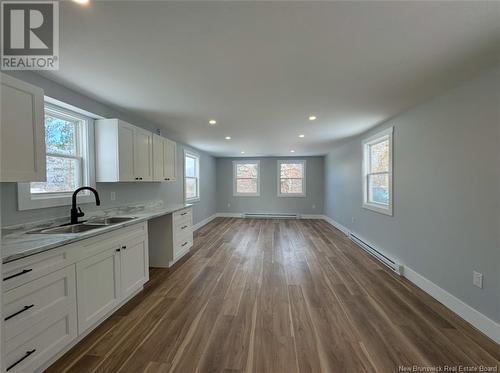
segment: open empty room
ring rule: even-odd
[[[500,1],[178,1],[122,0],[1,1],[0,120],[0,304],[0,372],[17,373],[231,373],[292,373],[500,372]]]

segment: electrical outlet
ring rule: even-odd
[[[483,274],[475,271],[473,271],[473,282],[474,286],[475,286],[482,289],[483,287]]]
[[[110,193],[110,199],[111,201],[115,201],[116,197],[116,193],[113,191],[111,192]]]

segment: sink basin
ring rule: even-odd
[[[109,225],[122,223],[128,221],[135,219],[135,217],[110,217],[106,218],[94,219],[86,223],[84,223],[88,225],[92,224],[96,224]]]
[[[102,225],[82,224],[77,224],[73,225],[69,225],[60,227],[45,229],[37,232],[35,233],[50,234],[69,234],[80,233],[96,229],[103,228],[103,226]]]

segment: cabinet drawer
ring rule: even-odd
[[[3,295],[3,308],[5,339],[7,340],[33,327],[45,319],[51,316],[57,310],[61,308],[76,311],[76,299],[75,264],[55,272],[6,292]]]
[[[180,217],[179,217],[173,221],[173,227],[174,229],[179,228],[185,226],[192,226],[192,219],[191,215],[188,214],[188,215]]]
[[[180,210],[173,213],[173,219],[174,225],[181,221],[183,220],[181,219],[189,219],[190,222],[192,219],[192,210],[191,208],[187,208],[187,209]]]
[[[187,233],[192,234],[193,230],[192,224],[189,224],[187,221],[186,223],[177,225],[174,225],[173,230],[174,240],[178,237],[184,235],[189,234]]]
[[[7,263],[2,266],[2,275],[3,281],[2,288],[4,292],[17,287],[72,264],[75,260],[73,253],[68,246],[64,246],[17,260]]]
[[[173,250],[173,255],[175,261],[179,256],[181,256],[188,250],[193,246],[193,240],[192,235],[185,235],[180,237],[179,241],[174,241]]]
[[[31,328],[5,342],[5,365],[9,373],[16,372],[20,372],[24,373],[37,371],[39,367],[45,363],[72,341],[77,336],[76,317],[76,312],[60,307],[50,317],[35,325]]]

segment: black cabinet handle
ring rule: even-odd
[[[170,178],[166,178],[163,180],[168,181],[170,180]]]
[[[135,180],[139,180],[139,178],[137,177],[135,177]]]
[[[185,213],[181,213],[181,216],[187,215],[187,212],[183,212]]]
[[[3,281],[5,281],[16,277],[32,271],[34,269],[24,269],[24,270],[16,274],[3,278]]]
[[[115,252],[120,252],[122,250],[119,248],[115,250],[117,251]]]
[[[8,371],[13,368],[27,358],[31,355],[36,351],[36,349],[32,349],[34,350],[27,351],[24,356],[14,363],[10,365],[10,366],[6,368],[6,371]]]
[[[183,247],[189,243],[187,242],[186,242],[181,245]]]
[[[143,178],[141,177],[139,177],[139,180],[143,180]]]
[[[121,249],[127,249],[127,246],[122,246]]]
[[[187,228],[189,226],[186,225],[180,228],[182,229],[182,230]]]
[[[33,307],[34,307],[34,304],[30,304],[32,305],[24,306],[24,308],[18,311],[13,314],[10,315],[5,318],[4,317],[4,321],[6,321],[24,312]]]

